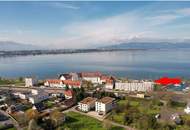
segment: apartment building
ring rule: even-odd
[[[97,99],[96,98],[88,97],[84,99],[78,103],[78,109],[82,111],[87,112],[95,108],[95,103]]]
[[[95,102],[95,111],[99,113],[100,114],[105,114],[113,109],[115,105],[114,100],[116,99],[109,97],[104,97],[100,99]]]

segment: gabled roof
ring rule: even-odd
[[[46,82],[56,84],[60,84],[62,81],[63,80],[55,79],[50,79],[46,80]]]
[[[73,96],[74,94],[75,93],[71,90],[66,90],[65,92],[64,90],[64,95],[69,96]]]
[[[102,75],[102,73],[98,72],[81,72],[81,77],[101,77]]]
[[[58,77],[60,78],[62,75],[66,80],[67,78],[67,80],[72,78],[72,76],[73,75],[69,74],[65,73],[67,74],[62,74]]]
[[[79,81],[67,80],[63,80],[63,83],[67,85],[76,86],[80,86],[81,84],[81,82]]]

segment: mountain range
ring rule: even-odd
[[[11,51],[26,50],[30,50],[43,49],[41,47],[32,45],[30,44],[26,44],[10,41],[0,41],[0,51]]]
[[[190,48],[190,42],[180,42],[176,43],[170,42],[126,42],[128,43],[123,42],[123,43],[111,45],[100,47],[96,49],[100,49],[132,49],[171,49],[186,48]],[[25,44],[11,41],[0,41],[0,51],[12,51],[29,50],[46,50],[46,48],[45,47],[37,46],[29,44]],[[56,49],[54,48],[50,48],[47,50],[52,49]],[[61,48],[59,49],[63,49],[65,48]]]
[[[102,47],[100,48],[107,49],[171,49],[186,48],[190,48],[190,43],[188,42],[189,43],[185,42],[176,43],[166,42],[129,42],[127,43],[123,43],[112,45]]]

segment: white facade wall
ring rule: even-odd
[[[153,89],[153,82],[143,82],[135,83],[137,82],[133,83],[135,82],[131,83],[124,83],[116,82],[115,85],[115,89],[127,91],[142,91],[143,92],[148,91],[152,91]]]
[[[88,112],[89,111],[95,107],[95,102],[93,102],[90,104],[84,104],[79,102],[78,104],[78,108],[82,111]]]
[[[31,87],[37,83],[36,79],[30,78],[25,78],[25,86],[27,87]]]
[[[101,84],[102,83],[100,77],[84,77],[81,79],[85,80],[93,82],[91,83]]]
[[[113,89],[113,84],[105,84],[105,88],[108,89]]]
[[[65,85],[60,82],[59,84],[57,83],[52,83],[46,82],[45,81],[44,86],[53,87],[64,88]]]
[[[95,111],[98,112],[103,112],[105,114],[109,111],[113,109],[113,105],[112,102],[105,104],[101,102],[96,102],[95,105]]]

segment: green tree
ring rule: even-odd
[[[54,123],[54,127],[57,127],[61,125],[65,120],[65,115],[59,111],[58,110],[54,110],[54,111],[50,113],[50,118],[53,125]]]
[[[33,109],[28,109],[25,113],[27,118],[29,119],[27,120],[32,120],[33,119],[37,120],[39,117],[39,112],[37,110]]]
[[[42,130],[42,128],[38,126],[38,125],[34,119],[33,119],[29,121],[28,129],[26,130]]]

